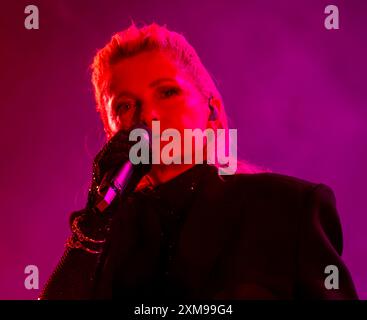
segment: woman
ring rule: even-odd
[[[184,129],[228,129],[223,103],[217,88],[195,52],[182,36],[155,24],[138,29],[135,25],[115,35],[107,45],[97,53],[92,66],[92,77],[97,105],[109,141],[94,160],[93,179],[86,208],[73,213],[70,220],[73,232],[67,243],[67,250],[41,295],[41,299],[93,299],[98,298],[155,299],[357,299],[351,276],[341,259],[342,247],[342,235],[333,192],[329,187],[278,174],[264,172],[242,161],[236,175],[218,176],[218,164],[180,164],[143,166],[128,190],[109,207],[106,214],[94,209],[102,194],[105,178],[127,158],[131,144],[127,134],[135,127],[141,125],[151,128],[153,121],[160,121],[161,129],[174,128],[183,133]],[[334,268],[334,275],[324,273],[329,268]]]

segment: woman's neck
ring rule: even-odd
[[[166,182],[172,179],[191,168],[195,165],[192,164],[174,164],[170,165],[152,165],[152,168],[148,175],[153,185],[154,186],[165,183]]]

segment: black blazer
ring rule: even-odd
[[[111,298],[163,300],[176,299],[358,299],[350,274],[342,260],[342,233],[333,192],[328,186],[274,173],[242,174],[219,177],[215,168],[205,164],[196,166],[151,192],[133,193],[129,198],[118,205],[111,229],[108,243],[102,255],[98,257],[77,249],[68,250],[43,291],[41,299],[72,299]],[[327,289],[324,282],[328,275],[324,269],[330,264],[338,268],[338,289]]]

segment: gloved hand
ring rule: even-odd
[[[132,145],[136,143],[135,141],[129,141],[129,132],[121,130],[107,142],[97,154],[93,162],[92,169],[92,181],[88,196],[87,204],[85,208],[81,210],[73,212],[69,218],[69,222],[73,232],[74,238],[72,242],[75,244],[75,239],[80,241],[80,231],[84,235],[94,239],[104,239],[110,225],[112,217],[112,212],[114,211],[116,202],[111,205],[107,210],[102,213],[95,209],[96,203],[100,200],[104,182],[108,182],[120,167],[124,163],[129,160],[129,151]],[[150,166],[145,165],[140,168],[136,178],[140,180],[145,173],[150,170]],[[87,245],[91,244],[87,240]]]
[[[129,160],[129,152],[132,146],[138,142],[129,140],[130,131],[121,130],[108,141],[95,158],[93,164],[92,182],[88,197],[87,207],[92,208],[97,204],[101,197],[100,196],[105,194],[112,179],[121,168],[121,166]],[[124,189],[124,193],[125,195],[134,190],[136,186],[145,174],[149,172],[151,168],[151,164],[139,164],[134,166],[134,168],[127,184]],[[151,131],[145,126],[140,124],[140,125],[135,126],[130,130],[139,129],[143,129],[147,135],[143,135],[144,142],[150,145],[151,137]],[[147,145],[146,145],[149,149],[149,159],[151,159],[151,148]]]
[[[103,180],[109,180],[111,177],[122,164],[128,160],[129,155],[129,151],[131,147],[135,142],[129,141],[129,133],[125,131],[121,130],[113,136],[103,147],[97,154],[93,162],[92,169],[92,180],[88,195],[87,208],[93,208],[95,205],[98,198],[99,192],[104,192],[100,188],[101,184]]]

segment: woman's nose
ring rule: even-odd
[[[159,114],[157,109],[155,105],[151,104],[146,104],[141,107],[140,117],[139,121],[149,128],[152,129],[152,121],[158,121],[159,119]]]

